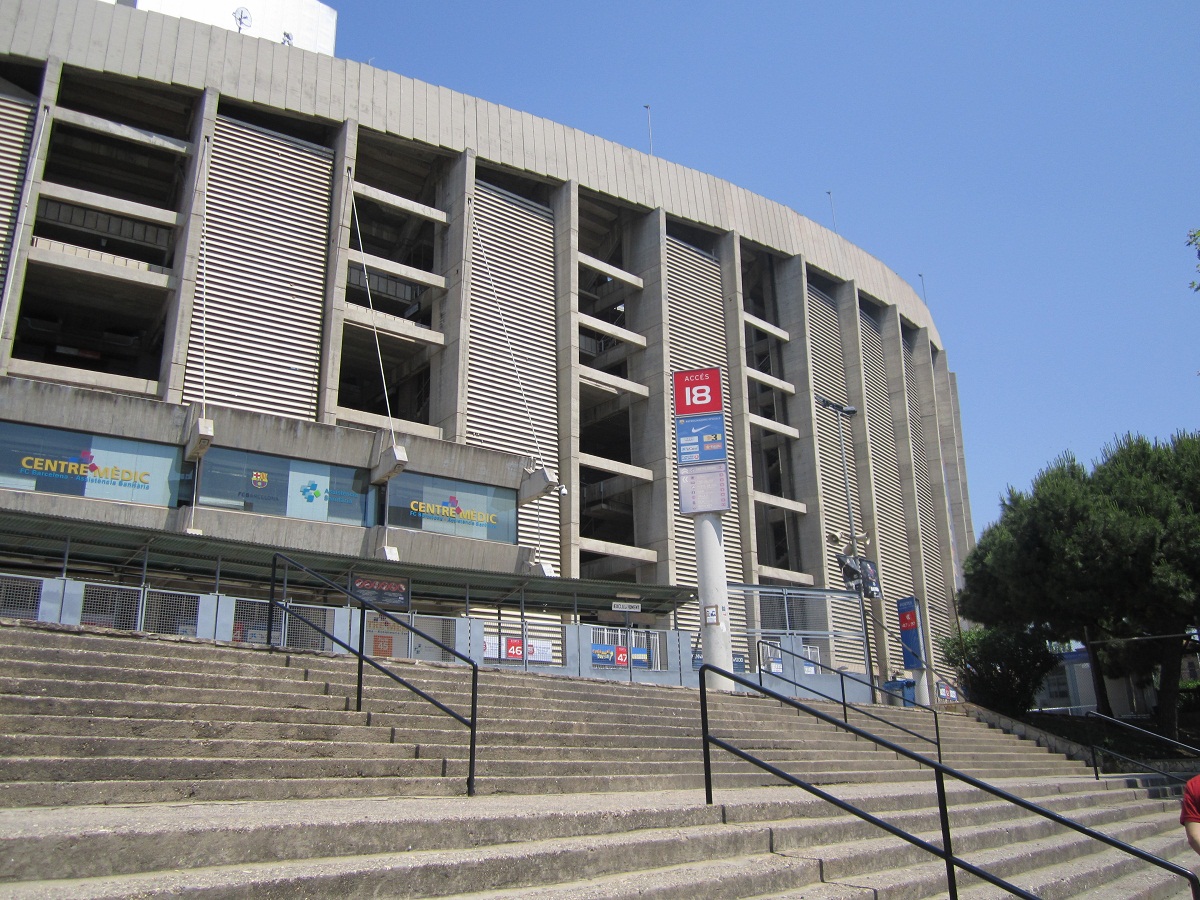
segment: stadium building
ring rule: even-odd
[[[410,578],[412,610],[452,618],[488,618],[488,656],[504,659],[504,623],[636,625],[686,634],[698,625],[693,521],[679,512],[671,373],[710,366],[723,370],[731,508],[721,519],[738,648],[753,660],[756,636],[802,631],[825,664],[863,670],[863,618],[836,557],[848,549],[876,561],[883,595],[866,601],[870,665],[884,678],[900,669],[896,601],[916,597],[928,656],[939,658],[928,636],[951,631],[957,573],[973,539],[954,376],[934,321],[913,288],[869,253],[787,207],[711,176],[520,111],[267,36],[98,0],[0,0],[0,593],[5,613],[144,628],[191,602],[198,635],[244,637],[226,594],[252,595],[275,550],[378,580]],[[549,638],[517,647],[522,662],[562,662],[563,650]],[[615,596],[637,597],[642,612],[623,624],[605,604]]]

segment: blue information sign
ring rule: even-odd
[[[727,442],[723,413],[701,415],[677,416],[676,421],[677,462],[680,467],[684,466],[723,461],[727,460]]]

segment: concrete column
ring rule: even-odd
[[[447,286],[444,294],[433,306],[433,326],[444,335],[445,345],[431,360],[430,424],[442,428],[444,440],[466,443],[467,389],[465,378],[470,335],[468,291],[472,256],[470,232],[475,179],[475,153],[467,150],[455,159],[438,186],[438,207],[448,214],[448,222],[441,243],[441,273],[446,278]]]
[[[861,554],[876,561],[881,584],[886,585],[886,575],[879,550],[879,526],[874,489],[874,475],[868,425],[870,413],[866,403],[865,375],[858,291],[852,280],[840,285],[835,298],[843,347],[843,357],[849,403],[859,410],[846,424],[854,446],[854,470],[851,474],[858,488],[858,508],[855,517],[867,535],[868,546],[859,545]],[[887,633],[882,600],[866,598],[876,674],[884,679],[890,671],[890,641]]]
[[[743,582],[756,582],[758,569],[757,544],[755,540],[753,486],[747,382],[746,346],[740,236],[734,232],[726,232],[718,241],[717,256],[720,261],[722,298],[725,318],[730,404],[728,427],[736,461],[731,476],[731,487],[738,504],[737,516],[741,547],[739,566]],[[753,632],[760,626],[757,599],[746,610],[746,628]]]
[[[922,627],[922,654],[927,663],[932,663],[932,640],[927,601],[928,593],[927,576],[922,547],[919,504],[917,489],[915,455],[913,448],[913,432],[908,401],[908,386],[904,362],[905,352],[899,312],[897,307],[884,307],[881,330],[890,404],[893,414],[906,527],[906,539],[909,550],[911,575]],[[934,674],[930,664],[924,671],[924,677],[918,679],[918,700],[923,692],[926,697],[932,696]]]
[[[782,346],[782,362],[785,375],[795,386],[796,394],[787,400],[788,422],[799,431],[799,438],[790,443],[794,498],[805,503],[808,513],[800,518],[800,552],[803,570],[812,576],[815,584],[828,584],[835,573],[830,573],[824,541],[822,498],[819,486],[819,456],[814,385],[812,380],[811,343],[808,329],[806,264],[802,257],[794,256],[779,261],[776,266],[776,289],[780,320],[778,324],[789,333],[790,340]]]
[[[953,622],[958,621],[955,606],[955,563],[946,480],[946,471],[943,456],[944,448],[941,437],[942,429],[940,421],[935,372],[932,354],[932,345],[928,329],[922,328],[917,331],[913,341],[912,364],[922,416],[922,428],[928,464],[931,494],[938,531],[937,535],[922,535],[931,542],[935,542],[941,557],[948,618]]]
[[[954,541],[956,581],[960,579],[962,562],[975,544],[971,518],[959,410],[956,377],[948,368],[945,352],[935,348],[933,352],[935,387],[938,406],[939,435],[945,469],[950,520]]]
[[[579,333],[579,221],[578,183],[569,182],[552,191],[551,204],[554,220],[554,256],[557,324],[556,331],[558,423],[558,473],[560,482],[569,486],[569,493],[560,499],[560,576],[568,578],[579,578],[580,568],[578,543],[581,511],[581,491],[579,487],[579,434],[580,430],[578,337]]]
[[[192,120],[192,154],[188,161],[184,192],[185,200],[179,211],[182,223],[175,241],[175,257],[172,269],[178,286],[173,297],[168,299],[163,331],[162,357],[158,371],[158,397],[169,403],[183,403],[183,373],[187,367],[188,342],[192,327],[192,315],[196,306],[196,295],[202,286],[199,282],[202,245],[204,236],[204,199],[208,189],[208,171],[212,148],[213,133],[217,125],[217,103],[220,97],[212,87],[197,97]]]
[[[627,327],[647,338],[647,349],[630,356],[629,378],[648,387],[649,395],[646,401],[632,404],[630,415],[633,464],[652,469],[653,483],[634,486],[634,500],[638,545],[658,553],[658,563],[647,565],[638,580],[651,583],[676,584],[673,522],[674,510],[674,461],[671,455],[671,393],[668,291],[666,265],[666,215],[660,209],[632,220],[627,232],[628,271],[643,279],[643,288],[633,309],[627,311]]]
[[[45,66],[41,93],[37,107],[21,205],[18,210],[19,228],[13,236],[12,248],[8,269],[5,301],[0,311],[0,375],[8,374],[28,259],[28,255],[49,145],[51,130],[62,73],[62,61],[51,56]]]
[[[330,234],[327,255],[329,262],[325,287],[325,311],[322,328],[322,352],[318,388],[317,421],[327,424],[335,424],[341,366],[343,326],[346,306],[345,295],[349,250],[352,237],[353,205],[353,180],[357,173],[356,166],[358,130],[357,122],[349,120],[343,123],[335,142],[335,153],[332,192]]]

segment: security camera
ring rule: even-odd
[[[560,484],[557,489],[557,493],[561,496],[565,496],[569,493],[566,485]]]

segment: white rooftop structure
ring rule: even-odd
[[[115,5],[122,5],[225,28],[252,36],[290,45],[328,55],[334,55],[335,49],[337,14],[334,9],[318,0],[102,0]]]

